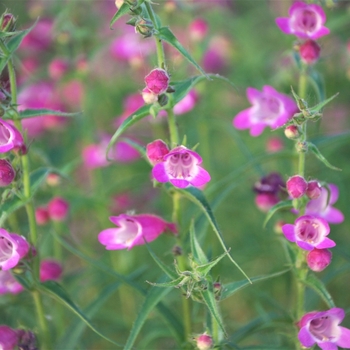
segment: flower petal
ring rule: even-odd
[[[155,165],[152,170],[152,174],[153,176],[157,181],[162,183],[170,181],[168,175],[165,170],[164,164],[163,162]]]
[[[251,127],[250,114],[251,108],[248,108],[238,113],[233,120],[233,126],[238,129],[246,129]]]
[[[338,348],[336,344],[331,342],[321,342],[316,344],[323,350],[338,350]]]
[[[275,23],[276,21],[277,26],[281,29],[281,31],[287,34],[291,34],[292,33],[290,27],[289,22],[289,18],[276,18]]]
[[[318,249],[332,248],[332,247],[336,246],[336,243],[332,240],[327,237],[325,237],[323,241],[314,247],[316,247]]]
[[[185,188],[189,186],[190,184],[190,182],[186,180],[180,179],[171,179],[169,180],[171,184],[172,184],[176,187],[181,188]]]
[[[309,250],[309,251],[314,249],[314,246],[306,242],[302,241],[298,241],[300,240],[296,241],[296,244],[301,248],[305,250]]]
[[[342,327],[339,327],[341,331],[341,333],[340,337],[336,343],[339,346],[345,348],[350,348],[350,329]]]
[[[303,346],[308,348],[315,344],[315,340],[314,339],[308,330],[307,327],[302,327],[298,334],[298,338],[301,343]]]
[[[286,239],[292,242],[294,242],[296,241],[295,237],[295,233],[294,230],[295,226],[291,224],[285,224],[287,225],[283,225],[282,229],[284,236],[285,234]]]
[[[211,178],[209,173],[204,169],[198,166],[198,170],[199,170],[196,176],[191,180],[191,184],[196,187],[199,187],[205,184],[210,181]]]

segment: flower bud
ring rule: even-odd
[[[158,95],[150,91],[147,87],[142,90],[142,97],[145,103],[148,104],[152,104],[158,101]]]
[[[17,332],[13,329],[5,325],[0,325],[0,343],[1,349],[8,350],[15,349],[16,346],[18,341],[18,337]]]
[[[314,249],[308,253],[307,258],[306,256],[307,263],[310,269],[316,272],[319,272],[323,270],[330,264],[332,257],[332,253],[327,249],[316,249],[317,248]]]
[[[2,17],[0,23],[0,31],[5,32],[11,32],[15,30],[15,24],[16,20],[14,16],[13,15],[9,13],[5,13]]]
[[[297,142],[295,146],[298,153],[306,153],[308,150],[308,146],[307,142]]]
[[[190,37],[193,41],[198,42],[202,41],[206,36],[208,32],[208,26],[207,22],[203,19],[202,18],[198,18],[194,20],[193,20],[190,25],[189,28],[189,33]]]
[[[35,215],[36,221],[38,225],[45,225],[50,219],[49,213],[47,209],[48,208],[42,207],[37,207],[35,211]]]
[[[52,60],[48,67],[49,75],[52,79],[57,80],[63,77],[63,75],[67,72],[69,67],[69,62],[66,60],[61,58],[57,58],[53,60]]]
[[[299,198],[305,194],[307,187],[307,183],[305,179],[301,176],[300,175],[296,175],[289,178],[286,183],[286,186],[288,194],[294,199],[295,199]]]
[[[19,341],[18,342],[18,349],[23,350],[21,349],[32,350],[38,349],[37,342],[36,338],[34,333],[28,330],[19,329],[17,332]]]
[[[118,9],[123,5],[124,1],[125,0],[115,0],[115,4]]]
[[[279,198],[274,194],[270,193],[259,193],[255,198],[255,203],[259,210],[265,213],[269,211],[273,206],[279,202]]]
[[[315,180],[311,180],[313,181],[309,181],[307,186],[306,193],[307,197],[311,199],[315,199],[319,198],[322,192],[322,188],[319,182]]]
[[[153,22],[150,20],[141,18],[135,22],[135,32],[136,32],[140,34],[145,38],[151,37],[153,35],[154,29]]]
[[[154,165],[163,161],[163,157],[167,154],[169,153],[169,149],[165,142],[159,139],[149,143],[146,147],[146,154],[148,159],[152,165]]]
[[[302,61],[305,63],[310,65],[316,63],[319,58],[320,54],[320,47],[316,42],[312,40],[308,40],[301,45],[299,49],[300,56]]]
[[[60,175],[59,175],[55,173],[51,173],[47,175],[46,183],[50,186],[55,187],[59,185],[61,183],[61,179]]]
[[[48,212],[51,219],[51,220],[56,221],[61,221],[65,220],[68,214],[69,206],[68,202],[62,198],[58,197],[57,197],[53,199],[48,203]]]
[[[49,280],[56,280],[60,279],[63,270],[61,264],[55,260],[51,259],[45,259],[41,261],[40,266],[40,281],[43,282]]]
[[[272,137],[270,138],[269,138],[266,144],[266,148],[267,152],[272,153],[277,152],[283,150],[284,146],[283,141],[278,137]]]
[[[5,187],[11,184],[14,179],[16,175],[16,173],[12,166],[10,162],[5,159],[0,159],[0,187]]]
[[[145,77],[145,79],[146,87],[152,92],[157,95],[159,95],[166,92],[167,89],[169,84],[169,76],[168,74],[165,70],[158,68],[153,70]]]
[[[289,139],[293,140],[299,138],[300,134],[298,127],[294,125],[288,125],[284,131],[285,136]]]
[[[198,349],[201,350],[207,350],[212,349],[213,345],[213,341],[212,337],[205,333],[196,338],[196,344]]]

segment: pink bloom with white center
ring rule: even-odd
[[[282,228],[283,233],[288,240],[297,244],[301,248],[305,250],[312,250],[315,248],[320,249],[331,248],[336,245],[334,241],[326,237],[330,232],[329,226],[326,220],[316,217],[308,215],[304,215],[296,219],[295,225],[289,224],[284,225]]]
[[[164,93],[167,89],[169,85],[169,81],[170,79],[168,73],[163,69],[157,68],[153,70],[145,77],[146,88],[153,93],[157,95]]]
[[[183,146],[178,146],[170,151],[170,152],[163,157],[163,161],[155,165],[152,171],[152,175],[157,181],[162,183],[166,182],[170,182],[176,187],[181,188],[185,188],[191,185],[196,187],[200,187],[210,181],[210,174],[198,164],[202,164],[202,159],[199,154]]]
[[[0,295],[7,294],[17,294],[23,291],[24,289],[20,283],[14,278],[10,271],[6,271],[0,270]]]
[[[268,126],[272,129],[278,128],[286,123],[298,110],[297,106],[293,99],[284,94],[277,92],[272,86],[264,86],[261,92],[255,88],[247,87],[247,97],[252,106],[249,108],[244,110],[237,114],[233,121],[233,125],[238,129],[250,129],[250,134],[253,136],[257,136],[261,134],[266,126]]]
[[[176,234],[177,232],[176,225],[165,221],[161,218],[155,215],[149,214],[132,215],[122,214],[118,216],[111,216],[110,221],[119,227],[115,228],[110,228],[99,232],[98,239],[101,244],[105,245],[107,250],[111,250],[130,249],[137,245],[142,245],[146,242],[150,242],[154,240],[165,231],[168,230]]]
[[[0,349],[3,350],[13,350],[17,347],[18,339],[18,335],[16,331],[9,327],[5,325],[0,325]]]
[[[40,262],[40,281],[43,282],[49,280],[59,280],[62,274],[63,268],[62,270],[62,265],[57,261],[53,259],[45,259]]]
[[[1,119],[0,120],[0,153],[4,153],[12,150],[16,151],[20,151],[21,155],[26,153],[26,147],[24,143],[23,137],[19,131],[18,132],[17,128],[12,125]]]
[[[297,1],[289,8],[289,17],[285,18],[277,18],[276,21],[277,26],[285,33],[294,35],[300,38],[307,39],[305,38],[313,39],[317,39],[330,33],[330,30],[323,25],[326,21],[326,17],[324,12],[321,6],[314,4],[307,4],[301,1]]]
[[[319,272],[325,269],[330,263],[332,258],[332,254],[330,250],[326,249],[317,249],[315,248],[307,254],[306,260],[308,265],[310,269],[316,272]]]
[[[321,194],[317,199],[313,199],[308,202],[305,213],[308,215],[316,216],[325,219],[329,223],[334,224],[338,224],[344,222],[344,217],[343,213],[339,210],[331,206],[337,201],[339,195],[339,191],[337,186],[333,184],[328,184],[329,190],[329,194],[326,188],[322,187]]]
[[[4,229],[0,228],[0,265],[1,269],[5,271],[10,269],[16,266],[21,258],[23,258],[28,252],[30,247],[28,243],[24,237],[18,235],[13,233],[9,233]]]
[[[69,203],[64,199],[60,197],[54,197],[48,204],[47,208],[50,219],[54,221],[62,221],[66,219],[68,215],[69,207]]]
[[[345,316],[344,310],[340,308],[332,308],[328,310],[319,312],[315,311],[305,314],[298,323],[300,330],[298,336],[299,340],[304,347],[309,348],[316,344],[323,350],[337,350],[339,345],[339,347],[349,349],[350,347],[350,329],[339,326]]]

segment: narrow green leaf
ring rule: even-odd
[[[232,263],[239,269],[246,278],[250,281],[249,278],[241,268],[230,255],[226,246],[224,242],[222,234],[219,228],[210,206],[205,197],[202,191],[194,187],[190,187],[185,189],[180,189],[176,188],[176,191],[180,192],[182,195],[190,200],[200,207],[208,219],[213,229],[216,234],[218,239],[224,250],[227,254]]]
[[[80,318],[71,323],[67,328],[66,331],[54,348],[58,350],[65,349],[76,349],[78,342],[84,331],[87,325]],[[108,286],[99,293],[97,298],[84,310],[84,314],[91,317],[100,310],[102,306],[113,293],[120,287],[121,283],[118,282]]]
[[[212,283],[208,282],[208,288],[200,292],[203,298],[203,300],[206,305],[207,306],[210,313],[216,321],[224,333],[226,335],[227,335],[223,324],[216,300],[215,299]]]
[[[204,264],[208,262],[208,260],[199,243],[196,237],[194,223],[193,219],[191,222],[190,231],[190,239],[191,251],[194,261],[199,264]]]
[[[318,112],[326,105],[336,97],[340,94],[338,93],[320,103],[315,106],[311,108],[309,108],[309,111],[312,113],[316,113]]]
[[[310,142],[308,142],[308,149],[313,152],[316,157],[329,168],[333,170],[340,171],[342,171],[342,169],[336,167],[330,164],[326,158],[325,158],[314,144]]]
[[[220,256],[212,261],[206,264],[198,266],[195,270],[202,276],[205,277],[210,271],[221,259],[225,257],[228,253],[225,252]]]
[[[133,347],[135,340],[146,320],[149,314],[156,306],[173,288],[151,288],[140,310],[134,323],[126,343],[123,350],[129,350]],[[160,281],[161,284],[164,280],[164,276]]]
[[[334,308],[335,306],[334,302],[331,295],[330,294],[327,290],[323,282],[317,278],[314,274],[310,272],[306,278],[306,279],[301,281],[311,288],[322,298],[329,308]]]
[[[64,117],[74,117],[78,116],[82,114],[82,112],[71,113],[67,113],[55,110],[47,109],[25,109],[27,110],[20,111],[19,114],[19,119],[32,118],[30,117],[43,116],[52,115]]]
[[[146,246],[151,256],[157,264],[163,271],[166,275],[172,279],[176,279],[178,276],[176,272],[171,269],[158,258],[147,242],[146,245]]]
[[[309,80],[313,86],[318,96],[318,100],[320,101],[324,101],[325,99],[325,87],[324,80],[321,74],[319,74],[319,72],[314,69],[310,69],[310,72],[308,76],[309,78]]]
[[[147,281],[146,282],[153,286],[158,287],[177,287],[182,282],[185,277],[181,276],[176,279],[168,282],[156,283],[151,282]]]
[[[160,39],[168,43],[175,48],[191,63],[205,76],[209,78],[205,72],[181,44],[177,39],[175,36],[168,27],[161,27],[158,32],[157,37]]]
[[[222,287],[222,291],[220,300],[223,300],[229,297],[235,293],[249,285],[249,283],[246,279],[241,281],[234,282],[227,284],[226,284]],[[267,275],[252,277],[251,280],[253,284],[260,281],[265,280],[272,278],[277,277],[284,274],[289,271],[290,271],[290,269],[286,269],[279,272]]]
[[[93,331],[101,337],[106,340],[115,345],[122,347],[122,345],[116,342],[105,336],[96,329],[91,323],[85,315],[75,304],[70,298],[66,291],[57,283],[53,281],[47,281],[37,285],[38,290],[46,294],[60,302],[74,313]]]
[[[281,201],[272,207],[268,212],[264,221],[263,226],[265,228],[268,222],[277,211],[283,209],[292,209],[293,207],[292,202],[291,200],[287,200],[285,201]]]
[[[117,11],[114,15],[111,21],[110,22],[110,29],[114,29],[112,27],[115,22],[120,18],[126,14],[130,11],[130,7],[125,1],[120,8]]]
[[[107,147],[106,154],[107,160],[108,158],[108,154],[111,148],[116,142],[119,136],[124,132],[130,127],[138,121],[149,115],[150,114],[149,110],[150,108],[149,104],[139,108],[139,109],[131,115],[121,124],[112,137]]]

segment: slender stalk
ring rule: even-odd
[[[168,125],[169,129],[171,146],[177,146],[179,143],[179,136],[176,121],[175,115],[172,108],[170,108],[166,110],[168,115]]]

